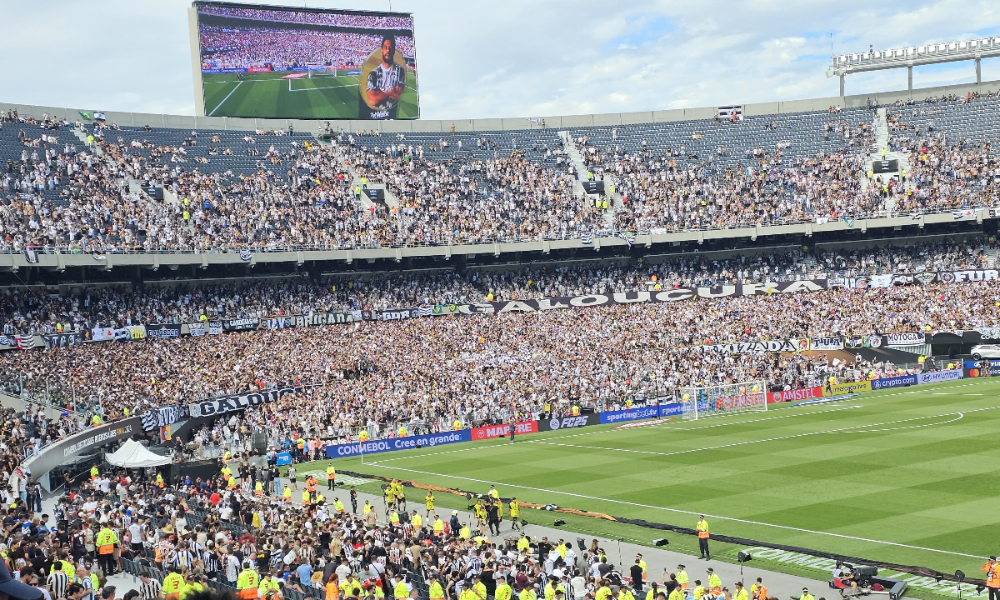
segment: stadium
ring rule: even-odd
[[[996,422],[1000,417],[1000,271],[997,264],[1000,81],[980,81],[980,60],[1000,55],[1000,37],[832,56],[828,75],[840,77],[840,96],[633,112],[467,119],[420,118],[413,14],[196,2],[188,12],[196,102],[193,116],[0,103],[0,390],[3,469],[0,593],[21,600],[130,600],[321,599],[510,600],[755,600],[878,595],[927,599],[998,596]],[[977,82],[914,89],[912,66],[975,60]],[[845,75],[898,67],[912,70],[907,90],[845,95]]]

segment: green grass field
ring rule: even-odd
[[[482,492],[493,482],[504,496],[693,528],[699,513],[707,513],[712,532],[896,563],[926,566],[950,573],[959,568],[978,577],[981,558],[1000,550],[993,536],[1000,519],[1000,381],[972,380],[869,393],[848,401],[806,407],[772,406],[767,413],[746,414],[614,431],[609,425],[520,436],[513,446],[506,439],[384,454],[333,461],[339,469]],[[567,528],[640,538],[661,537],[661,532],[584,517],[569,518]],[[529,510],[529,521],[551,525],[553,514]],[[671,549],[696,552],[695,540],[671,540]],[[326,464],[312,462],[303,473]]]
[[[357,119],[359,114],[359,76],[333,76],[293,79],[281,79],[286,73],[267,73],[245,74],[243,81],[239,81],[236,74],[203,74],[206,116],[214,116],[276,118]],[[418,118],[418,103],[415,78],[409,70],[406,89],[401,98],[397,118]]]

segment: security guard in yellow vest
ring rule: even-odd
[[[189,572],[180,593],[180,599],[183,600],[195,594],[204,590],[204,586],[195,578],[194,574]]]
[[[96,537],[95,544],[97,546],[99,563],[103,572],[108,576],[112,575],[115,571],[114,550],[119,541],[117,534],[105,524]]]
[[[537,593],[531,586],[527,586],[519,593],[518,598],[520,600],[537,600]]]
[[[306,506],[310,504],[310,494],[308,490],[303,490],[302,495],[302,503],[305,507]]]
[[[182,589],[185,583],[178,567],[174,566],[169,568],[169,573],[164,579],[161,585],[161,592],[166,600],[179,600]]]
[[[436,536],[443,535],[444,529],[444,523],[438,515],[433,524],[433,531]]]
[[[429,600],[444,600],[445,596],[443,587],[436,577],[432,577],[431,581],[428,588]],[[501,600],[498,597],[497,600]]]
[[[700,600],[705,594],[705,589],[702,584],[700,580],[695,580],[695,586],[693,592],[693,596],[694,600]]]
[[[398,574],[393,576],[393,595],[396,600],[406,600],[409,596],[410,591],[408,586],[400,575]]]
[[[684,565],[678,565],[676,575],[676,579],[678,586],[682,588],[686,592],[689,588],[689,579],[688,575],[684,569]],[[644,577],[645,575],[645,568],[644,570]]]
[[[410,520],[412,526],[415,534],[422,526],[422,517],[418,514],[416,510],[413,510]]]
[[[353,573],[348,576],[348,580],[341,586],[342,593],[348,598],[352,597],[356,592],[360,595],[363,589],[361,583]]]
[[[556,585],[553,587],[553,579],[549,579],[546,584],[544,591],[544,596],[546,600],[554,600],[556,596],[556,593],[560,591],[565,595],[565,589],[563,585],[557,580],[555,580]]]
[[[678,586],[668,595],[668,600],[685,600],[685,595],[682,589]]]
[[[92,466],[92,467],[90,471],[91,480],[92,480],[96,479],[99,473],[97,466]]]
[[[467,524],[462,524],[462,526],[459,533],[459,537],[462,539],[467,540],[471,538],[471,531]]]
[[[634,596],[631,591],[627,586],[620,586],[619,593],[616,600],[635,600]]]
[[[344,504],[338,499],[340,498],[336,498],[334,502],[334,508],[336,512],[340,514],[344,513],[345,509]]]
[[[608,600],[611,598],[612,594],[611,590],[606,579],[601,580],[599,589],[595,592],[595,600]]]
[[[478,600],[486,600],[487,596],[487,589],[485,585],[481,580],[480,576],[477,574],[474,579],[474,582],[471,588],[475,596]]]
[[[521,538],[517,541],[517,548],[519,552],[525,552],[529,550],[530,546],[530,542],[526,535],[522,534]]]
[[[494,595],[495,600],[512,600],[513,591],[510,585],[508,585],[506,578],[501,578],[496,587]],[[430,600],[434,600],[433,595]]]
[[[261,480],[257,480],[255,484],[255,488],[254,490],[255,496],[263,496],[263,483]]]
[[[286,482],[282,495],[285,502],[291,501],[292,494],[290,489],[287,483]]]
[[[478,600],[478,597],[475,592],[471,587],[467,585],[463,587],[461,592],[459,596],[459,600]]]
[[[280,591],[281,586],[278,580],[270,575],[267,575],[262,578],[258,588],[258,594],[260,598],[264,598],[269,594],[276,594]]]
[[[704,515],[700,515],[699,521],[697,522],[696,529],[699,541],[701,557],[706,559],[710,559],[709,542],[709,527]]]
[[[335,469],[333,465],[329,465],[326,470],[328,483],[328,490],[335,490],[335,481],[336,473]]]
[[[802,593],[799,600],[815,600],[814,596],[813,595],[809,593],[808,589],[804,587],[802,590]]]
[[[259,576],[256,571],[251,568],[249,561],[245,561],[244,567],[237,580],[237,595],[242,600],[255,600],[258,596]]]
[[[62,561],[62,566],[61,571],[67,574],[68,578],[71,583],[76,581],[76,570],[74,566],[71,561]]]

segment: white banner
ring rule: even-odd
[[[922,333],[895,333],[893,334],[886,334],[887,344],[889,346],[913,346],[923,344],[925,343],[925,335]]]
[[[832,338],[812,338],[810,345],[810,350],[821,351],[825,351],[842,350],[844,347],[843,339],[839,337]]]

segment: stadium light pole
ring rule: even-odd
[[[981,60],[985,58],[1000,57],[1000,37],[989,37],[972,40],[907,47],[876,51],[872,48],[865,52],[831,56],[831,63],[826,73],[827,77],[840,77],[840,96],[844,96],[845,79],[848,74],[902,68],[907,68],[908,76],[908,91],[913,92],[912,71],[914,66],[918,66],[971,60],[975,62],[976,83],[981,85]]]

